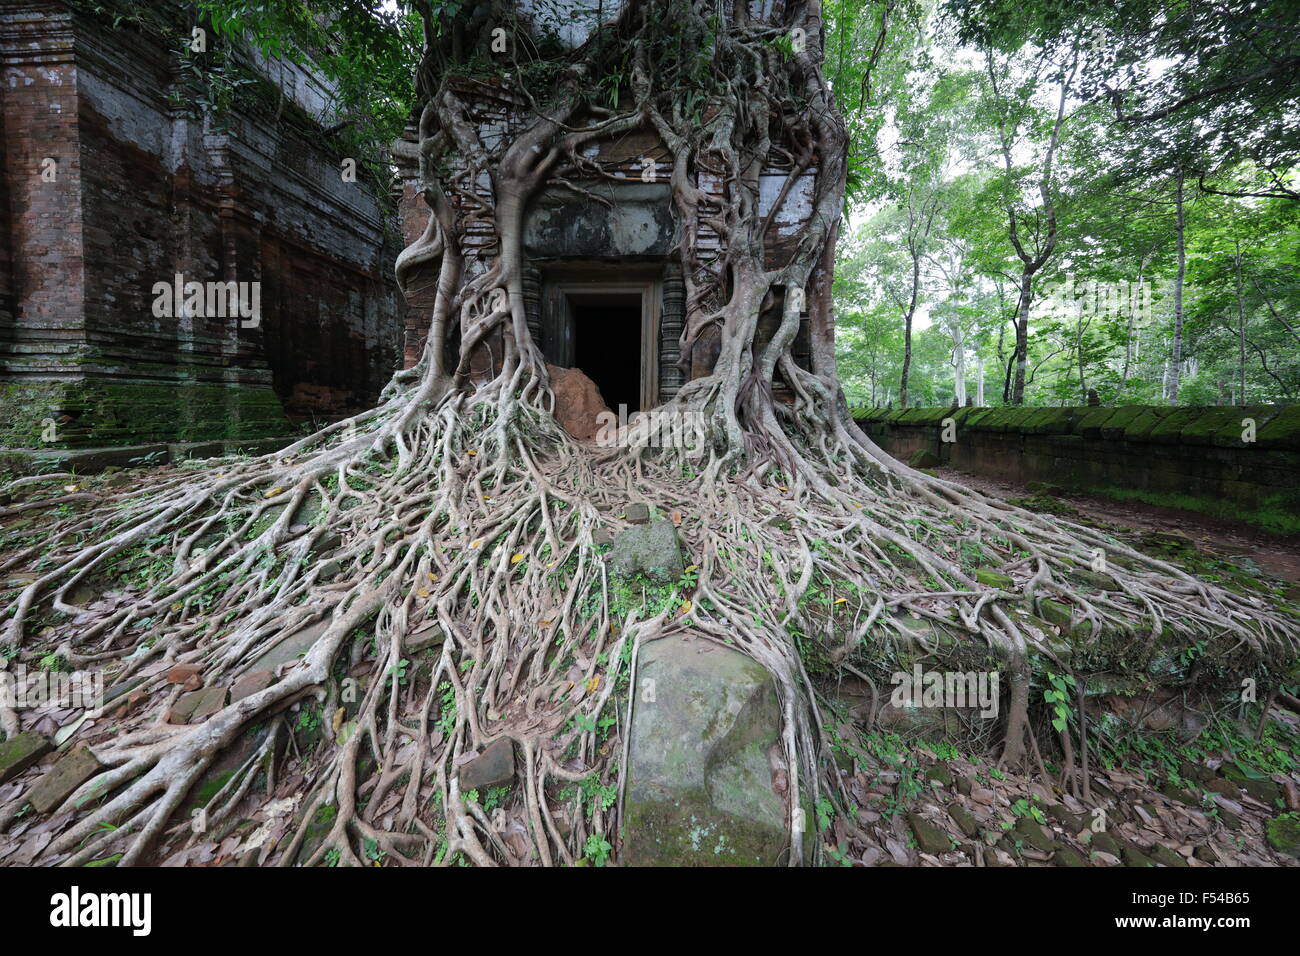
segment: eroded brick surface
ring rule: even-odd
[[[7,412],[0,419],[0,445],[98,445],[281,435],[291,428],[285,416],[331,419],[371,405],[400,359],[403,312],[391,267],[401,244],[396,222],[362,182],[344,182],[337,157],[296,131],[272,106],[251,97],[226,116],[224,130],[183,115],[169,104],[175,56],[158,38],[127,27],[116,30],[55,0],[14,0],[0,9],[0,387]],[[155,317],[155,283],[187,280],[260,282],[260,325],[246,328],[240,317]],[[301,110],[323,109],[328,96],[317,78],[292,70],[276,81]],[[57,420],[57,441],[44,440],[41,422]],[[164,0],[145,1],[182,16],[183,5]]]

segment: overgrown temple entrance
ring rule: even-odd
[[[616,412],[625,404],[628,414],[648,410],[659,404],[659,323],[660,283],[656,280],[625,281],[587,281],[577,278],[548,284],[547,306],[542,325],[542,348],[549,364],[582,370],[597,385],[607,406]]]

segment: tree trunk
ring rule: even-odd
[[[1177,177],[1175,197],[1176,213],[1176,235],[1177,267],[1174,282],[1174,323],[1173,338],[1170,356],[1168,384],[1166,397],[1170,404],[1176,404],[1178,400],[1182,361],[1184,308],[1183,303],[1186,265],[1184,200],[1184,173],[1180,167]]]
[[[1241,406],[1247,404],[1246,395],[1246,322],[1243,295],[1240,243],[1238,239],[1235,243],[1235,254],[1234,258],[1235,270],[1236,299],[1238,315],[1239,379],[1239,393]]]
[[[1033,271],[1027,266],[1022,274],[1017,312],[1013,358],[1014,364],[1014,380],[1009,404],[1017,406],[1024,404],[1028,347],[1027,338],[1033,291]]]
[[[904,312],[904,352],[901,372],[900,393],[900,407],[905,408],[909,407],[909,380],[912,355],[912,334],[913,320],[919,297],[919,255],[913,247],[912,257],[911,295],[908,305]]]

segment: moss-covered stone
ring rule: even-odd
[[[1070,847],[1066,846],[1059,846],[1055,852],[1053,861],[1057,866],[1073,868],[1084,867],[1088,865],[1082,856],[1077,851]]]
[[[1156,864],[1167,867],[1184,868],[1190,866],[1183,856],[1167,846],[1157,843],[1149,852],[1149,856]]]
[[[1120,859],[1122,853],[1122,847],[1115,838],[1106,832],[1092,832],[1089,845],[1090,850],[1106,853]]]
[[[1228,447],[1242,447],[1248,443],[1242,439],[1250,434],[1244,422],[1248,419],[1254,422],[1253,438],[1257,439],[1259,430],[1278,414],[1279,406],[1234,406],[1202,408],[1199,415],[1182,427],[1181,434],[1181,443],[1192,445],[1210,445]]]
[[[48,738],[31,730],[17,735],[0,743],[0,785],[21,773],[39,760],[52,748]]]
[[[1156,867],[1156,862],[1134,845],[1126,842],[1121,845],[1121,858],[1125,866],[1132,867]]]
[[[1016,820],[1015,831],[1023,841],[1036,849],[1045,852],[1053,852],[1057,847],[1057,843],[1047,831],[1036,821],[1027,815]]]
[[[1265,821],[1264,827],[1265,837],[1269,845],[1279,852],[1300,858],[1300,814],[1292,812],[1283,814]]]
[[[641,651],[637,683],[654,689],[652,696],[639,692],[631,726],[623,863],[630,865],[774,865],[781,862],[789,844],[785,798],[773,791],[768,752],[781,733],[781,713],[772,676],[745,655],[701,640],[671,637],[648,643]],[[811,848],[813,833],[805,826],[804,844]]]
[[[1182,430],[1199,417],[1203,409],[1194,407],[1184,407],[1173,410],[1152,427],[1147,437],[1148,441],[1160,444],[1179,444],[1182,439]]]
[[[974,571],[974,576],[977,581],[987,587],[1008,591],[1013,589],[1014,581],[1010,576],[989,568],[979,568]]]
[[[1072,626],[1072,611],[1070,607],[1060,602],[1049,599],[1045,599],[1039,602],[1039,612],[1046,621],[1066,631]]]
[[[1257,444],[1262,448],[1300,450],[1300,405],[1290,405],[1283,408],[1258,430],[1256,436]]]
[[[1127,441],[1134,442],[1146,441],[1153,429],[1174,409],[1169,407],[1159,406],[1145,406],[1138,415],[1129,420],[1124,429],[1122,437]]]
[[[930,822],[916,812],[911,812],[906,815],[921,852],[932,855],[938,855],[954,849],[952,841],[946,832]]]
[[[962,807],[954,805],[947,808],[949,815],[964,835],[968,838],[974,839],[979,831],[978,823],[970,812]]]
[[[1046,407],[1030,409],[1020,423],[1019,430],[1026,434],[1061,434],[1070,432],[1074,420],[1077,414],[1076,409],[1068,407]]]
[[[643,574],[652,582],[667,585],[679,580],[685,568],[679,540],[671,522],[659,520],[630,528],[620,533],[613,542],[608,557],[610,567],[617,573],[624,576]]]
[[[1089,438],[1101,438],[1101,428],[1115,415],[1116,410],[1111,408],[1100,408],[1093,409],[1081,416],[1075,425],[1075,432]]]

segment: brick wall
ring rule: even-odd
[[[343,182],[336,156],[280,117],[284,106],[250,97],[219,123],[186,117],[168,101],[176,58],[162,38],[125,26],[117,30],[56,0],[21,0],[0,10],[0,110],[6,136],[0,215],[9,234],[10,262],[0,265],[12,300],[11,317],[0,311],[0,383],[9,409],[0,420],[0,444],[29,444],[36,415],[59,419],[59,444],[83,445],[282,434],[291,428],[288,418],[326,421],[371,405],[399,361],[403,309],[391,270],[400,243],[394,219],[362,182]],[[154,285],[180,273],[189,281],[260,282],[261,322],[251,329],[238,316],[154,316]],[[323,109],[329,91],[301,69],[256,61],[290,101]],[[59,160],[56,182],[41,180],[39,162],[49,155]],[[166,0],[149,1],[183,18],[183,7]]]
[[[1300,406],[1192,407],[1127,406],[1123,407],[858,409],[853,414],[862,428],[883,449],[903,461],[924,450],[954,469],[1020,482],[1039,481],[1067,488],[1134,497],[1222,514],[1225,503],[1244,512],[1266,510],[1300,516]]]

